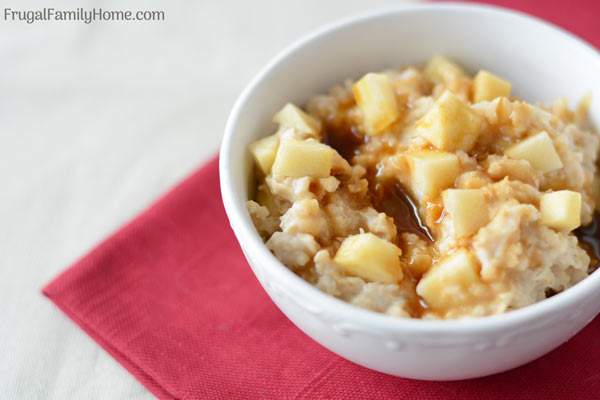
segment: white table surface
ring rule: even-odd
[[[165,2],[81,1],[77,3],[60,0],[37,2],[0,0],[0,205],[0,395],[0,399],[121,399],[152,398],[149,392],[40,293],[40,289],[58,273],[215,153],[218,147],[226,117],[238,93],[266,61],[296,37],[327,22],[376,7],[395,5],[397,1],[322,0],[284,1],[213,1]],[[165,22],[97,22],[88,25],[74,22],[9,22],[2,19],[3,8],[36,9],[44,6],[64,9],[101,7],[107,9],[157,9],[166,11]]]

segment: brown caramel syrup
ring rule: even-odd
[[[329,125],[329,124],[324,127],[324,143],[335,149],[341,156],[350,162],[350,161],[355,154],[359,146],[365,142],[365,138],[354,128],[346,125],[337,126]]]
[[[595,212],[591,223],[575,230],[574,233],[577,237],[581,246],[586,250],[591,260],[589,270],[590,274],[597,269],[600,263],[600,212]]]
[[[400,183],[394,180],[374,183],[373,194],[371,198],[375,209],[393,218],[397,229],[398,233],[413,233],[428,241],[433,242],[433,237],[428,227],[422,220],[416,204],[412,198]]]
[[[400,183],[391,179],[380,183],[373,172],[369,170],[368,175],[369,185],[371,189],[371,199],[376,210],[384,213],[393,218],[399,234],[407,232],[415,234],[426,240],[433,241],[433,237],[427,226],[422,221],[416,204]],[[324,127],[324,142],[336,150],[341,156],[350,161],[356,153],[358,148],[369,139],[352,127],[345,125],[335,126],[327,123]]]

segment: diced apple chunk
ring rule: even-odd
[[[430,111],[422,118],[417,123],[417,128],[420,134],[427,140],[439,149],[449,151],[461,150],[468,151],[473,147],[479,136],[483,128],[483,119],[476,114],[468,105],[451,92],[445,91],[438,99]]]
[[[324,178],[330,176],[330,172],[333,164],[335,154],[333,149],[326,145],[313,140],[307,140],[303,141],[292,139],[281,140],[272,169],[273,176],[292,177],[301,177],[308,176],[316,178]]]
[[[401,250],[393,244],[370,233],[363,233],[347,237],[343,241],[334,258],[335,262],[344,269],[347,274],[357,276],[369,281],[385,283],[395,283],[402,279],[403,275],[400,260]]]
[[[498,97],[508,97],[511,92],[511,83],[485,70],[480,70],[475,77],[473,81],[473,98],[474,102],[487,101],[492,100]]]
[[[279,142],[277,135],[271,135],[256,141],[250,145],[250,151],[258,168],[265,176],[269,174],[277,153]]]
[[[273,118],[274,122],[279,124],[282,128],[292,128],[299,132],[310,136],[317,137],[319,136],[320,128],[320,122],[295,105],[288,102],[279,112],[277,112]]]
[[[408,156],[408,161],[410,169],[411,181],[411,188],[414,196],[422,203],[428,200],[432,200],[440,194],[443,190],[453,186],[455,180],[458,176],[460,171],[460,167],[458,158],[455,154],[443,152],[431,151],[421,151],[413,153]]]
[[[531,136],[508,148],[504,153],[509,157],[515,159],[523,159],[528,161],[532,167],[545,173],[562,168],[563,164],[556,150],[552,141],[547,132],[542,131],[532,136]]]
[[[464,74],[460,67],[443,56],[433,56],[428,63],[425,69],[425,74],[428,79],[435,83],[446,83],[451,81]]]
[[[460,238],[472,235],[488,222],[489,218],[488,213],[487,204],[483,190],[479,189],[448,189],[443,192],[442,196],[445,210],[449,215],[451,219],[456,237]]]
[[[541,198],[540,203],[541,220],[544,224],[554,229],[571,231],[581,225],[581,209],[582,201],[580,193],[568,190],[563,190],[544,194]]]
[[[395,95],[393,86],[388,76],[383,74],[369,73],[353,85],[352,89],[355,99],[363,115],[363,122],[366,133],[370,135],[376,135],[380,133],[396,121],[399,116],[399,111]]]
[[[441,311],[460,306],[465,305],[473,299],[469,291],[469,287],[480,282],[478,265],[471,254],[466,249],[460,249],[439,261],[435,264],[427,271],[419,282],[416,288],[417,294],[424,299],[429,308],[435,311]]]

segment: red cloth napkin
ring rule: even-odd
[[[596,0],[479,0],[477,1],[463,1],[473,3],[486,3],[491,5],[495,5],[520,11],[533,15],[546,20],[567,30],[584,39],[597,48],[600,48],[600,1]],[[594,101],[600,101],[600,99],[594,99]]]
[[[150,208],[70,268],[44,289],[44,293],[160,399],[355,399],[376,398],[471,399],[542,398],[546,399],[591,398],[600,395],[600,318],[593,322],[575,338],[545,357],[517,370],[487,378],[462,382],[436,383],[396,378],[359,367],[329,352],[304,335],[285,318],[268,298],[252,274],[228,225],[219,194],[217,159],[210,162]]]
[[[214,159],[63,273],[45,288],[44,292],[51,300],[158,397],[166,399],[380,399],[395,398],[446,399],[600,399],[600,318],[596,319],[574,338],[548,355],[523,367],[490,377],[466,381],[439,383],[396,378],[359,367],[327,351],[300,332],[282,315],[262,290],[245,261],[226,219],[219,193],[217,160]],[[551,2],[518,2],[519,6],[563,24],[600,46],[600,2],[589,2],[586,11],[579,10],[574,1],[565,3],[565,10]],[[500,1],[504,4],[518,5],[513,1]]]

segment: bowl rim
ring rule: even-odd
[[[600,268],[572,287],[552,297],[516,310],[490,316],[443,320],[433,320],[395,317],[361,308],[336,298],[318,289],[294,273],[279,261],[267,248],[251,221],[244,204],[237,204],[236,189],[233,185],[231,165],[231,154],[235,139],[234,135],[239,117],[252,93],[269,75],[271,71],[293,53],[323,36],[391,14],[406,14],[423,12],[478,13],[530,24],[547,30],[570,41],[578,50],[589,54],[600,67],[600,54],[594,47],[575,35],[549,22],[522,12],[491,5],[457,3],[449,2],[434,4],[406,4],[399,6],[379,8],[356,15],[347,17],[325,25],[302,36],[287,46],[268,62],[253,78],[238,97],[228,117],[219,157],[219,168],[221,195],[230,224],[242,248],[259,259],[262,267],[268,271],[266,275],[276,276],[280,282],[282,279],[290,290],[290,296],[306,299],[310,302],[319,304],[320,308],[331,311],[340,321],[344,320],[359,321],[364,324],[381,329],[420,333],[439,333],[458,334],[494,331],[508,328],[542,318],[559,310],[576,305],[600,289]]]

